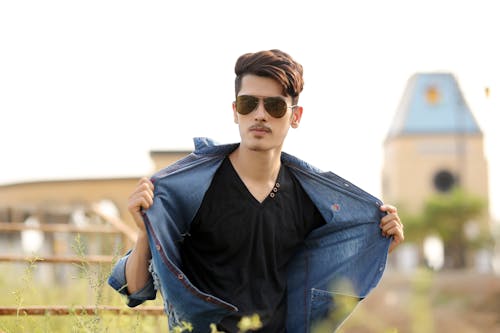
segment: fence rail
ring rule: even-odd
[[[131,227],[125,223],[119,218],[105,213],[96,205],[92,205],[92,212],[107,222],[112,226],[121,232],[130,242],[134,243],[137,236],[137,232]]]
[[[163,315],[164,311],[162,306],[143,306],[135,308],[128,308],[113,306],[104,306],[76,306],[72,307],[68,306],[31,306],[9,307],[0,307],[0,316],[34,315],[93,315],[105,313],[124,315],[131,315],[139,313],[139,314],[156,316]]]
[[[83,227],[70,224],[54,223],[44,223],[37,225],[28,225],[24,223],[10,222],[0,222],[0,232],[21,232],[29,230],[35,230],[50,233],[75,233],[98,234],[120,234],[124,244],[127,246],[133,243],[136,238],[136,231],[117,217],[110,216],[99,210],[97,206],[92,206],[91,211],[105,221],[107,225],[91,225]],[[43,305],[41,306],[0,306],[0,316],[11,316],[28,315],[32,316],[43,315],[54,315],[58,316],[73,315],[93,315],[105,313],[119,315],[128,315],[137,314],[155,316],[159,316],[164,314],[164,310],[163,306],[141,306],[134,308],[102,305],[94,306],[55,306]],[[30,256],[14,254],[0,254],[0,262],[6,262],[49,263],[54,264],[61,263],[90,264],[111,263],[117,258],[110,255],[96,255],[74,256],[63,255],[41,256]]]
[[[96,204],[90,207],[90,212],[100,217],[106,224],[101,225],[96,224],[85,226],[79,226],[68,223],[43,223],[35,225],[27,225],[26,223],[12,222],[0,222],[0,232],[20,232],[33,230],[50,233],[76,233],[99,234],[116,234],[121,235],[124,246],[129,247],[135,241],[137,233],[134,229],[119,218],[110,215],[103,212]],[[0,254],[0,262],[26,262],[49,263],[88,263],[92,264],[103,263],[112,263],[115,258],[110,255],[98,255],[72,256],[63,256],[59,255],[47,256],[26,256],[14,254]]]
[[[92,264],[107,263],[111,263],[116,258],[112,256],[108,255],[85,255],[84,257],[72,256],[47,256],[43,257],[33,256],[26,257],[28,256],[18,255],[13,254],[11,255],[0,255],[0,262],[17,262],[40,263],[73,263],[78,264],[87,263]]]
[[[115,227],[107,225],[95,225],[86,227],[82,227],[74,225],[61,223],[57,224],[26,225],[25,223],[18,223],[0,222],[0,231],[11,232],[16,232],[30,230],[34,230],[46,232],[61,232],[84,233],[113,234],[119,234],[122,232]]]

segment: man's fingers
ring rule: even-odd
[[[142,193],[144,194],[138,196],[132,197],[129,201],[129,210],[136,212],[139,212],[141,208],[146,209],[150,208],[153,202],[153,198],[147,193]]]
[[[380,206],[380,210],[387,213],[381,220],[380,225],[382,232],[382,236],[387,237],[393,237],[389,248],[389,253],[397,246],[404,241],[404,226],[401,221],[398,215],[396,207],[389,204],[385,204]]]
[[[402,229],[402,225],[399,219],[393,218],[391,219],[383,219],[380,224],[380,228],[384,231],[386,231],[391,228],[394,227],[401,227]]]
[[[128,208],[131,213],[135,213],[140,212],[141,208],[144,209],[148,209],[152,205],[154,196],[153,191],[154,187],[151,181],[146,177],[142,177],[139,181],[137,186],[132,194],[130,195],[128,203]]]
[[[397,212],[397,208],[395,206],[388,204],[382,204],[384,205],[380,206],[380,210],[381,210],[388,213],[392,214],[396,214]]]
[[[144,177],[142,178],[141,178],[137,185],[135,189],[132,193],[130,197],[131,197],[137,194],[145,191],[148,192],[153,193],[154,187],[152,183],[148,178]]]

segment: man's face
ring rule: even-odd
[[[233,108],[234,120],[239,126],[241,141],[241,147],[256,151],[277,150],[281,150],[285,138],[290,127],[297,127],[299,123],[302,113],[302,107],[288,108],[284,116],[280,118],[276,118],[270,115],[264,107],[263,98],[268,97],[280,97],[284,99],[288,106],[292,106],[292,98],[289,96],[282,96],[282,87],[274,79],[247,74],[242,78],[241,89],[237,96],[248,95],[259,97],[259,102],[257,107],[250,113],[243,115],[237,112],[235,103],[233,103]]]

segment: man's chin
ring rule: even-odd
[[[247,138],[241,142],[241,146],[242,144],[247,149],[251,151],[258,152],[262,152],[272,150],[280,147],[272,140],[271,141],[269,137],[262,137],[252,136],[254,137]]]
[[[270,145],[258,140],[251,140],[251,142],[249,142],[247,141],[244,145],[248,150],[253,151],[259,152],[260,151],[266,151],[270,149],[271,148]]]

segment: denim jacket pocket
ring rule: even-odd
[[[333,292],[313,288],[311,291],[311,304],[309,318],[311,323],[312,331],[317,331],[333,332],[339,328],[343,322],[347,319],[359,302],[361,298],[351,295]]]

